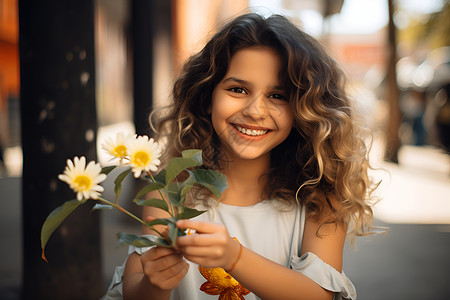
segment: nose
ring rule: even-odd
[[[250,99],[243,110],[243,115],[249,117],[253,119],[264,119],[268,117],[270,110],[269,104],[264,94],[261,93],[256,95]]]

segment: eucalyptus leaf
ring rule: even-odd
[[[155,198],[150,198],[152,199],[142,199],[144,200],[136,199],[134,201],[135,203],[141,206],[149,206],[161,209],[166,211],[169,212],[168,204],[163,200]]]
[[[97,210],[112,210],[114,207],[110,205],[106,204],[102,204],[96,203],[92,209],[92,211]]]
[[[42,258],[47,262],[44,252],[45,247],[50,237],[59,225],[80,205],[83,204],[88,200],[85,199],[81,201],[75,200],[71,200],[66,202],[62,205],[55,209],[49,214],[44,223],[41,230],[41,238]]]
[[[166,194],[170,203],[176,206],[177,206],[180,201],[180,196],[182,185],[182,183],[178,182],[174,182],[170,183],[166,190]]]
[[[164,188],[165,186],[165,185],[159,182],[152,182],[142,188],[137,194],[135,197],[137,199],[146,194],[152,191],[158,190]]]
[[[172,245],[166,240],[160,237],[156,239],[155,242],[158,246],[166,247],[168,248],[172,248]]]
[[[106,175],[107,175],[117,167],[118,166],[106,166],[108,167],[103,167],[101,171],[101,173],[105,174]]]
[[[128,244],[137,247],[144,247],[155,246],[156,244],[157,243],[151,240],[146,237],[142,237],[137,235],[124,233],[118,233],[117,236],[119,240],[120,244]]]
[[[200,211],[192,208],[186,207],[182,207],[182,212],[178,213],[175,217],[177,220],[184,219],[189,219],[193,218],[202,214],[207,211]]]
[[[196,183],[195,178],[190,172],[190,176],[182,183],[181,188],[179,191],[179,201],[178,206],[183,206],[186,198],[187,193],[191,190]]]
[[[168,226],[168,235],[173,245],[174,244],[176,243],[176,238],[178,237],[178,233],[179,229],[178,228],[175,224],[171,223],[169,223]]]
[[[171,221],[170,222],[169,218],[159,218],[157,219],[156,219],[146,223],[148,226],[163,225],[168,225]]]
[[[199,184],[210,190],[214,194],[217,199],[219,199],[224,190],[228,187],[225,175],[217,171],[209,169],[195,169],[197,170],[188,171],[195,179],[197,184]]]
[[[114,182],[115,184],[115,186],[114,191],[116,195],[116,199],[120,196],[122,189],[122,183],[123,181],[126,177],[131,171],[131,168],[124,171],[120,174],[117,177]]]
[[[186,150],[182,152],[183,157],[178,157],[172,158],[167,167],[166,172],[166,184],[171,183],[176,177],[179,173],[188,168],[202,165],[201,154],[201,150],[192,149],[194,150]]]
[[[202,151],[198,149],[190,149],[182,151],[182,157],[191,159],[197,161],[198,164],[201,165],[203,164],[202,155]]]
[[[158,174],[154,176],[155,181],[160,183],[164,185],[166,185],[166,170],[164,169],[162,169]]]

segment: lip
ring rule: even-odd
[[[248,140],[254,141],[263,139],[267,137],[273,130],[269,129],[270,128],[265,127],[250,125],[239,123],[229,123],[230,126],[239,137]],[[255,136],[245,134],[238,130],[236,126],[247,129],[261,131],[268,131],[264,134],[260,135],[253,135]]]

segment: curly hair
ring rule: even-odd
[[[201,51],[193,56],[185,63],[182,75],[175,82],[173,90],[173,102],[168,113],[159,119],[155,128],[156,132],[167,138],[168,146],[166,157],[179,156],[184,149],[196,148],[202,150],[205,167],[217,169],[225,168],[226,162],[221,154],[219,138],[213,128],[209,111],[213,89],[224,78],[233,55],[241,49],[251,47],[268,47],[275,50],[281,59],[280,79],[289,96],[289,104],[294,115],[294,125],[288,137],[271,151],[271,167],[267,174],[267,183],[265,193],[272,199],[281,199],[291,203],[298,201],[308,209],[308,217],[324,222],[353,222],[353,234],[364,235],[370,231],[373,215],[371,207],[372,193],[376,186],[371,181],[368,175],[369,164],[367,147],[355,122],[355,113],[345,91],[345,76],[334,61],[316,40],[299,29],[283,16],[275,15],[266,18],[252,13],[237,17],[217,32]],[[332,210],[332,216],[322,216],[328,204],[328,211]],[[338,201],[338,205],[331,205],[330,197]]]

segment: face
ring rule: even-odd
[[[274,50],[264,47],[255,47],[240,50],[233,55],[228,71],[213,91],[211,111],[213,127],[219,137],[226,156],[230,159],[256,159],[260,158],[269,159],[270,151],[284,140],[290,133],[293,122],[293,117],[288,100],[289,96],[280,84],[279,74],[281,65],[279,56]]]

